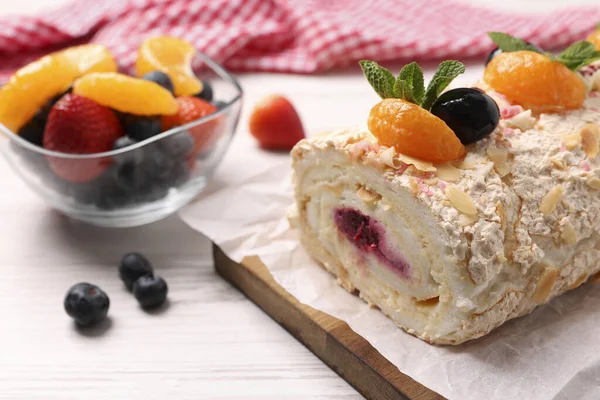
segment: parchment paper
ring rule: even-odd
[[[334,279],[311,260],[297,242],[295,233],[289,229],[285,216],[287,208],[292,204],[289,155],[283,154],[270,154],[259,149],[244,131],[236,138],[223,164],[217,171],[214,181],[199,199],[180,212],[182,219],[192,227],[206,235],[221,247],[229,257],[239,262],[245,255],[259,255],[279,283],[300,301],[345,321],[404,373],[449,399],[505,400],[570,399],[600,400],[600,285],[587,284],[537,309],[530,315],[507,323],[483,338],[462,345],[441,347],[430,345],[405,333],[378,311],[370,308],[361,300],[337,286]]]

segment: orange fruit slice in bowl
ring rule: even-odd
[[[87,73],[96,71],[103,72],[113,72],[117,70],[117,64],[108,50],[103,46],[95,44],[90,44],[70,48],[47,55],[27,65],[16,72],[10,79],[7,84],[0,89],[0,122],[13,132],[17,132],[47,101],[65,91],[75,79]]]
[[[139,49],[136,64],[136,73],[139,78],[152,71],[161,71],[169,75],[174,85],[174,91],[176,96],[190,96],[199,93],[202,89],[202,82],[195,75],[192,69],[191,64],[196,51],[192,44],[184,40],[172,37],[164,36],[145,39]]]
[[[86,97],[100,104],[119,111],[136,115],[171,115],[177,113],[178,103],[169,91],[156,83],[131,77],[120,73],[111,72],[109,73],[89,73],[75,81],[73,88],[73,93]]]
[[[383,145],[395,148],[399,153],[423,160],[437,163],[456,160],[466,155],[466,149],[452,130],[448,127],[444,121],[416,104],[400,99],[386,99],[381,101],[372,108],[368,120],[368,126],[370,131],[378,140]]]
[[[550,112],[560,112],[566,110],[580,108],[585,100],[587,91],[584,83],[580,77],[561,63],[550,59],[545,55],[529,51],[512,52],[502,53],[493,58],[487,66],[484,73],[484,79],[493,89],[507,97],[512,102],[518,104],[537,113]]]

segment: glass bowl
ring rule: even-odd
[[[223,68],[204,54],[198,53],[193,62],[193,68],[199,78],[210,83],[214,92],[213,104],[217,106],[217,112],[183,126],[177,127],[123,149],[102,153],[86,155],[61,153],[47,150],[25,140],[1,124],[0,129],[9,140],[0,140],[0,149],[11,166],[24,181],[52,207],[72,218],[95,225],[109,227],[128,227],[142,225],[159,220],[175,212],[188,203],[205,188],[215,168],[223,158],[234,134],[241,111],[243,92],[237,80]]]

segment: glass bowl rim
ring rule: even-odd
[[[203,52],[197,51],[196,56],[201,58],[205,64],[224,80],[228,81],[233,84],[237,92],[234,98],[228,102],[221,108],[209,115],[184,125],[178,126],[130,146],[120,149],[101,153],[83,154],[76,154],[53,151],[36,145],[24,139],[1,123],[0,124],[0,131],[8,136],[9,140],[14,140],[18,145],[32,152],[45,156],[57,158],[82,160],[99,159],[107,157],[111,157],[137,150],[150,144],[191,128],[208,122],[219,117],[224,114],[243,98],[243,90],[238,80],[232,74]]]

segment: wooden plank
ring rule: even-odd
[[[256,257],[248,257],[240,264],[233,262],[215,245],[213,249],[216,270],[224,278],[234,285],[324,362],[368,399],[390,400],[395,399],[428,400],[445,399],[401,372],[363,338],[352,330],[345,322],[300,303],[290,294],[277,284],[263,263]]]

